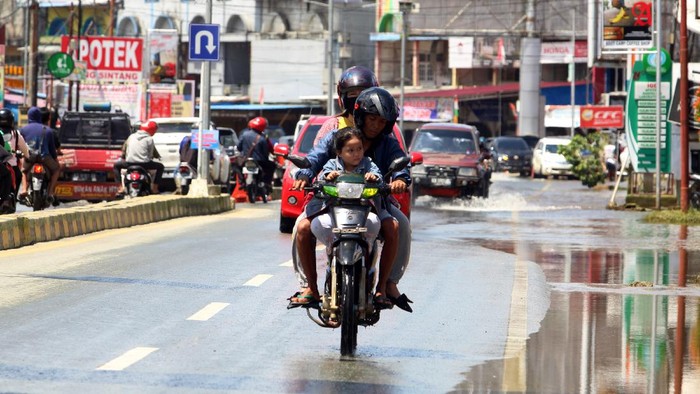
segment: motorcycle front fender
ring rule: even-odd
[[[336,255],[338,263],[342,265],[352,265],[361,258],[363,251],[361,244],[356,240],[344,240],[339,242],[336,248]]]

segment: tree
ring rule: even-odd
[[[577,135],[573,137],[570,144],[559,146],[558,152],[563,155],[572,166],[572,172],[581,180],[582,184],[591,188],[600,183],[604,183],[606,178],[605,169],[602,159],[603,149],[606,137],[597,132],[592,132],[585,135]]]

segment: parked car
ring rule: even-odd
[[[435,197],[446,197],[450,198],[459,197],[469,198],[473,196],[487,197],[490,183],[486,177],[486,170],[482,164],[482,156],[479,147],[479,133],[476,127],[464,124],[444,123],[430,123],[422,126],[416,131],[409,152],[420,152],[423,156],[423,164],[414,166],[411,171],[413,182],[413,196],[427,195]]]
[[[501,136],[493,139],[489,146],[493,158],[492,163],[492,168],[494,172],[503,171],[518,173],[522,176],[529,176],[531,172],[532,151],[524,139],[519,137]]]
[[[532,164],[534,177],[544,177],[552,175],[556,175],[573,177],[572,166],[565,157],[558,152],[559,146],[566,145],[572,141],[568,138],[562,138],[546,137],[540,139],[533,152],[533,157]]]
[[[287,160],[285,164],[285,169],[282,180],[280,214],[280,223],[279,228],[281,233],[291,233],[297,218],[301,213],[304,202],[305,196],[303,191],[292,191],[290,189],[294,181],[294,176],[299,169]],[[296,155],[305,156],[312,150],[315,138],[322,125],[331,116],[310,116],[306,121],[295,139],[292,147],[288,149],[288,152]],[[408,217],[410,217],[411,193],[410,191],[396,196],[402,211]],[[397,139],[402,149],[406,150],[406,146],[402,135],[396,124],[392,132]],[[275,151],[280,153],[279,144]]]

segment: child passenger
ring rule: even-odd
[[[352,127],[347,127],[338,131],[335,136],[334,147],[337,157],[328,161],[324,166],[319,177],[328,181],[336,180],[342,173],[350,173],[363,174],[366,181],[378,183],[382,182],[381,172],[375,163],[368,157],[364,156],[362,133],[359,129]],[[375,198],[375,206],[377,210],[377,214],[370,212],[366,223],[367,231],[363,236],[371,247],[380,230],[380,220],[394,220],[387,210],[382,207],[381,198]],[[331,218],[329,213],[324,213],[313,218],[311,224],[311,230],[315,237],[327,247],[331,246],[333,239]],[[380,308],[390,308],[394,305],[386,297],[386,285],[388,278],[388,272],[382,273],[380,269],[375,300],[375,304]]]

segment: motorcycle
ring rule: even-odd
[[[124,188],[127,196],[131,197],[146,196],[151,194],[151,184],[152,182],[150,173],[145,169],[138,165],[131,165],[126,169],[126,173],[123,177]]]
[[[263,203],[267,203],[267,189],[265,184],[263,181],[263,173],[262,169],[252,157],[249,157],[244,161],[242,171],[245,183],[245,187],[248,197],[250,203],[255,203],[258,196],[262,199]]]
[[[191,166],[188,162],[181,162],[175,172],[174,178],[176,189],[179,193],[175,194],[188,195],[189,187],[193,179],[197,177],[196,169]]]
[[[700,174],[690,173],[689,176],[690,180],[690,184],[688,194],[690,205],[695,209],[700,209]]]
[[[27,176],[27,181],[29,184],[28,195],[25,204],[28,206],[33,208],[33,211],[39,211],[49,207],[53,203],[49,199],[49,188],[51,175],[47,167],[40,162],[34,162]]]
[[[323,199],[328,210],[331,214],[333,238],[332,247],[327,248],[327,262],[325,283],[321,302],[305,305],[309,318],[322,327],[331,328],[341,328],[341,340],[340,347],[342,356],[354,355],[357,344],[358,326],[370,326],[376,324],[380,317],[380,309],[374,305],[374,294],[378,273],[377,261],[379,256],[377,241],[372,249],[361,235],[367,231],[366,222],[372,206],[371,201],[375,195],[389,196],[391,192],[390,186],[365,183],[364,176],[357,174],[342,174],[333,182],[317,181],[305,190],[314,192],[314,197]],[[406,167],[411,159],[406,156],[393,161],[385,178],[389,179],[393,173]],[[307,158],[289,154],[286,158],[300,168],[309,168],[310,164]],[[318,308],[318,317],[313,317],[310,310]]]

